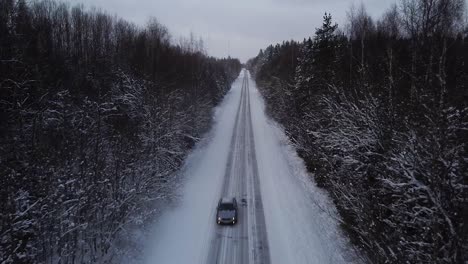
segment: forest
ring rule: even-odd
[[[369,263],[466,263],[468,259],[468,70],[468,33],[467,14],[464,0],[400,0],[378,19],[374,19],[367,13],[364,5],[350,7],[345,25],[339,28],[330,14],[325,13],[322,26],[315,29],[315,35],[298,42],[293,40],[269,46],[248,62],[265,100],[268,113],[283,126],[318,185],[329,192],[341,216],[341,225],[353,244],[364,253]]]
[[[0,249],[0,263],[112,263],[118,256],[118,242],[130,226],[143,225],[158,211],[153,207],[158,199],[170,199],[175,179],[174,174],[191,148],[211,126],[213,107],[219,103],[242,68],[239,60],[230,58],[218,59],[207,56],[202,40],[192,36],[175,40],[166,27],[153,18],[144,26],[138,26],[100,10],[51,1],[0,0]]]

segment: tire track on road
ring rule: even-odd
[[[253,201],[254,213],[251,226],[252,230],[252,242],[251,249],[253,253],[252,256],[254,263],[260,263],[267,264],[271,263],[266,228],[266,223],[265,219],[259,180],[258,166],[256,156],[255,144],[250,103],[250,93],[248,76],[247,78],[247,100],[248,130],[249,143],[248,156],[251,163],[252,173],[250,181],[252,194],[251,197]]]

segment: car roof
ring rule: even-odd
[[[220,200],[221,203],[231,203],[234,201],[232,200],[236,198],[232,197],[222,197]]]

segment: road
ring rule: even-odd
[[[258,264],[262,263],[281,264],[289,263],[300,264],[324,264],[359,263],[359,257],[339,228],[339,217],[330,198],[324,190],[318,188],[281,127],[267,117],[262,97],[248,71],[243,70],[222,102],[214,111],[213,127],[188,157],[180,173],[182,181],[177,202],[158,217],[145,245],[143,260],[145,264],[170,263],[178,264],[185,263],[205,264],[224,263]],[[234,226],[217,226],[216,221],[216,206],[221,196],[236,196],[240,209],[238,223]]]
[[[220,196],[232,197],[236,197],[239,202],[239,222],[234,226],[217,226],[216,230],[212,239],[211,246],[208,257],[207,263],[262,263],[269,264],[270,260],[266,228],[259,182],[258,168],[255,149],[255,142],[253,134],[252,121],[250,103],[250,95],[248,75],[244,72],[239,103],[235,119],[234,132],[231,139],[230,148],[222,189]],[[213,223],[215,218],[213,215]]]

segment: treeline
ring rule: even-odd
[[[468,28],[464,20],[464,0],[403,0],[386,12],[379,20],[375,21],[366,13],[364,6],[348,11],[348,26],[340,30],[329,14],[325,14],[322,27],[316,29],[314,36],[301,42],[289,41],[268,47],[248,63],[265,97],[269,113],[284,126],[318,184],[329,191],[343,219],[342,225],[354,243],[367,253],[368,260],[373,263],[466,263],[468,259],[468,99]]]
[[[99,10],[87,10],[82,6],[71,7],[66,4],[53,1],[0,0],[0,263],[108,263],[118,258],[115,248],[116,241],[128,226],[144,224],[150,213],[151,205],[170,194],[173,172],[179,168],[187,152],[210,126],[213,108],[225,94],[240,71],[240,62],[236,59],[214,59],[205,54],[202,41],[191,37],[176,44],[165,27],[152,18],[145,27],[140,27]]]

